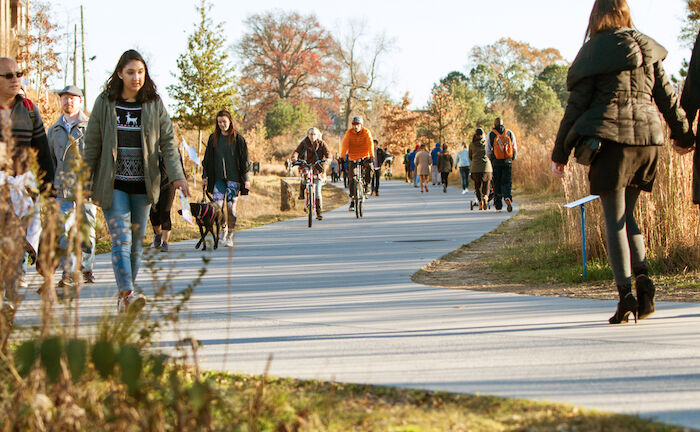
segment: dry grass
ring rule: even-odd
[[[660,148],[658,170],[655,184],[652,193],[642,193],[635,215],[642,230],[647,247],[647,252],[653,267],[662,272],[682,272],[700,269],[700,228],[697,208],[692,203],[691,181],[692,177],[692,157],[681,157],[674,153],[669,143],[665,146]],[[589,249],[589,256],[594,259],[606,259],[604,222],[601,204],[597,201],[587,206],[587,241]],[[568,165],[564,183],[565,192],[567,203],[589,195],[589,187],[586,168],[573,162]],[[566,211],[564,215],[563,238],[567,245],[576,250],[581,249],[580,224],[580,214],[574,211]]]

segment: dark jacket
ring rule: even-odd
[[[552,156],[554,162],[565,164],[573,148],[581,137],[595,137],[623,144],[643,146],[664,144],[664,131],[660,122],[657,109],[661,111],[672,132],[672,136],[680,141],[683,146],[691,146],[693,137],[686,118],[661,63],[668,52],[654,40],[634,29],[622,28],[600,32],[584,44],[570,68],[567,79],[567,87],[570,92],[568,104],[557,135]]]
[[[452,171],[454,167],[454,161],[452,155],[446,151],[442,151],[438,156],[437,166],[440,173],[446,172],[448,173]]]
[[[221,179],[216,178],[217,166],[223,164],[225,161],[216,158],[216,152],[214,147],[215,139],[215,134],[210,134],[202,163],[203,169],[203,173],[202,177],[208,179],[207,190],[209,193],[213,193],[214,186],[216,181]],[[251,163],[249,157],[247,144],[244,137],[238,131],[234,131],[235,136],[236,160],[238,164],[239,179],[233,180],[241,183],[241,193],[245,195],[244,183],[249,181],[249,172],[251,167]]]
[[[688,72],[681,97],[681,104],[687,115],[689,123],[692,125],[700,108],[700,32],[694,46],[688,69]],[[700,205],[700,152],[696,149],[694,155],[693,178],[693,202]]]
[[[38,107],[30,100],[25,98],[21,95],[17,95],[10,113],[12,134],[18,147],[29,147],[37,150],[37,160],[40,170],[44,174],[42,186],[54,182],[55,168],[44,126]]]
[[[316,140],[313,144],[307,135],[300,143],[293,153],[297,153],[299,159],[305,160],[308,164],[313,164],[320,160],[328,160],[330,157],[330,153],[326,143],[322,140]],[[320,166],[316,166],[313,170],[317,173],[323,172],[327,163]]]

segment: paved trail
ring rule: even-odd
[[[427,195],[398,181],[383,183],[381,197],[368,200],[365,218],[357,221],[344,207],[329,213],[310,230],[301,218],[237,233],[233,264],[229,266],[228,250],[214,251],[204,285],[198,288],[191,304],[192,318],[184,324],[203,344],[203,367],[261,374],[269,354],[275,355],[269,372],[273,375],[366,383],[566,402],[586,407],[633,414],[700,429],[700,305],[660,303],[656,315],[636,325],[609,326],[606,319],[614,312],[616,302],[484,293],[434,288],[413,284],[409,275],[436,258],[485,234],[511,215],[505,213],[469,211],[466,199],[454,188],[446,194],[434,187]],[[202,253],[193,251],[193,241],[171,245],[170,256],[178,256],[176,284],[184,286],[199,267]],[[113,280],[107,256],[99,257],[97,271],[100,280]],[[115,288],[104,282],[91,292],[111,291]],[[233,294],[228,296],[229,267]],[[148,273],[138,276],[147,285]],[[165,335],[165,344],[176,338]],[[94,304],[106,304],[99,297]]]

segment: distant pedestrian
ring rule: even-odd
[[[452,155],[449,153],[447,144],[444,144],[441,152],[438,157],[438,170],[441,176],[441,182],[443,186],[443,192],[446,193],[448,185],[448,178],[450,174],[454,168],[454,161]]]
[[[403,163],[405,170],[406,183],[411,183],[411,178],[412,176],[411,167],[410,150],[411,149],[407,148],[403,157]]]
[[[680,147],[691,148],[694,142],[692,131],[662,64],[668,52],[661,45],[634,28],[629,7],[625,0],[596,0],[590,15],[585,42],[569,70],[567,84],[570,94],[567,107],[558,132],[552,154],[552,173],[561,178],[572,150],[583,141],[589,148],[598,147],[599,151],[592,159],[589,170],[590,193],[600,196],[605,223],[608,257],[618,291],[619,301],[615,314],[608,320],[611,325],[627,322],[629,315],[643,319],[655,311],[654,297],[656,288],[650,278],[643,235],[635,219],[635,208],[641,191],[651,192],[655,179],[660,147],[665,144],[665,130],[660,121],[659,110],[667,121],[672,137]],[[633,276],[635,282],[637,298],[632,294]]]
[[[474,182],[474,187],[476,199],[479,203],[479,210],[486,210],[488,206],[489,195],[492,178],[492,165],[490,159],[487,155],[486,142],[483,129],[478,128],[472,138],[469,148],[469,157],[471,164],[471,177]]]
[[[431,160],[431,175],[432,185],[435,185],[439,183],[439,170],[437,166],[438,157],[441,152],[441,145],[438,141],[430,152]]]
[[[339,163],[336,155],[334,155],[330,163],[331,177],[331,181],[334,183],[338,181],[339,179],[339,173],[340,165]]]
[[[226,110],[220,110],[215,117],[216,124],[214,133],[209,136],[207,146],[203,160],[203,184],[207,191],[220,206],[224,212],[225,227],[222,233],[222,240],[225,246],[232,247],[237,219],[237,204],[239,195],[247,195],[250,188],[249,176],[251,165],[247,143],[243,135],[234,128],[231,113]]]
[[[468,146],[466,142],[462,142],[462,150],[457,155],[455,160],[455,164],[459,170],[461,178],[462,195],[468,193],[470,170],[470,165],[469,150]]]
[[[57,120],[49,129],[47,135],[54,160],[56,161],[56,174],[54,184],[60,211],[64,218],[63,228],[59,243],[65,254],[61,259],[62,276],[57,286],[60,295],[62,290],[73,283],[73,274],[75,270],[75,257],[72,251],[68,251],[69,232],[75,223],[76,196],[75,191],[81,168],[80,163],[85,150],[85,134],[88,122],[88,116],[81,110],[83,95],[82,91],[75,86],[69,85],[59,92],[62,113]],[[80,266],[83,281],[87,283],[95,283],[95,278],[93,272],[95,253],[97,207],[91,200],[87,200],[82,203],[81,219],[87,235],[83,239],[81,247],[82,255]]]
[[[372,189],[371,194],[375,196],[379,196],[379,189],[380,181],[382,173],[382,167],[386,158],[386,154],[384,150],[379,147],[379,142],[375,138],[374,143],[375,152],[374,155],[373,166]]]
[[[420,145],[416,145],[415,149],[409,154],[409,158],[412,176],[411,175],[411,180],[414,187],[414,188],[418,188],[419,180],[419,176],[416,170],[415,157],[421,146]]]
[[[415,157],[416,172],[419,177],[421,193],[428,192],[428,183],[430,182],[431,168],[431,157],[426,148],[425,143],[419,147]]]
[[[104,92],[97,97],[86,130],[84,162],[93,175],[93,199],[102,207],[112,240],[112,264],[119,292],[117,303],[117,312],[126,312],[132,304],[137,308],[143,307],[146,301],[135,293],[134,283],[140,267],[144,236],[151,205],[158,201],[160,193],[160,179],[159,156],[163,156],[166,171],[175,188],[180,188],[185,196],[189,196],[189,189],[180,162],[171,120],[151,78],[145,61],[139,53],[133,50],[128,50],[122,54],[113,72],[106,82]]]
[[[493,165],[494,201],[494,206],[497,211],[501,211],[504,200],[507,207],[507,212],[512,212],[512,164],[517,156],[517,144],[515,134],[510,130],[506,129],[501,118],[496,118],[494,122],[494,128],[489,134],[487,140],[487,149]]]

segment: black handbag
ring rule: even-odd
[[[590,137],[582,137],[574,148],[574,156],[577,162],[582,165],[589,166],[600,152],[602,145],[600,138]]]

